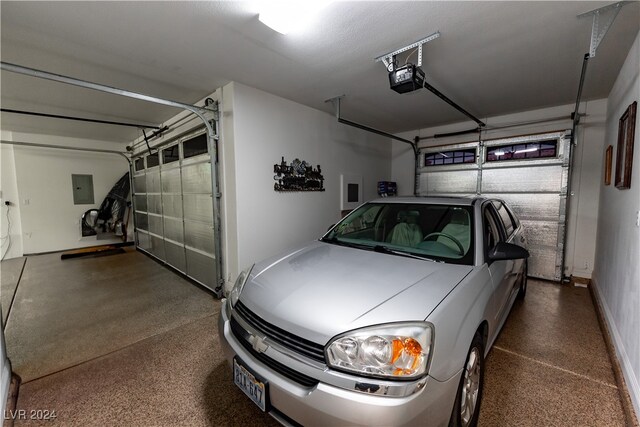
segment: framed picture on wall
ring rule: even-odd
[[[616,150],[616,159],[615,186],[619,189],[629,189],[631,186],[631,180],[633,156],[637,102],[633,102],[626,110],[621,117],[619,121],[619,128],[617,145]]]
[[[605,154],[605,161],[604,184],[606,185],[610,185],[611,183],[612,167],[612,156],[613,148],[610,144],[606,149]]]

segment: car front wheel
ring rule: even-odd
[[[449,425],[451,427],[474,427],[477,425],[482,394],[484,373],[484,347],[482,338],[480,334],[476,333],[473,340],[465,363],[463,372],[457,394],[453,412]]]

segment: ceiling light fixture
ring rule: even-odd
[[[307,25],[318,12],[332,2],[331,0],[318,0],[314,1],[310,0],[308,1],[264,1],[259,3],[259,15],[258,19],[264,24],[276,31],[284,35],[302,28]]]

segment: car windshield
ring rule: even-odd
[[[416,257],[449,263],[472,265],[474,260],[473,209],[469,206],[417,203],[393,203],[375,202],[365,204],[354,211],[333,227],[321,240],[325,242],[381,252],[393,255]]]

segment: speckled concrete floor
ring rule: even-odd
[[[209,312],[198,317],[175,323],[170,327],[104,355],[21,385],[17,408],[55,410],[57,417],[53,422],[19,421],[15,425],[101,426],[105,425],[180,426],[276,425],[272,419],[258,410],[232,383],[230,369],[222,357],[215,325],[220,303],[213,301]],[[485,390],[479,426],[624,426],[624,420],[619,395],[588,291],[539,281],[530,281],[527,300],[517,303],[487,360]],[[182,310],[189,310],[187,300],[182,302]],[[157,265],[150,270],[163,270]]]
[[[47,375],[117,350],[159,333],[165,332],[197,319],[211,315],[214,310],[214,299],[212,295],[187,282],[141,253],[129,249],[126,253],[102,257],[61,260],[59,253],[29,256],[19,284],[5,329],[7,351],[14,370],[25,382]]]
[[[487,359],[485,375],[485,386],[479,425],[489,426],[625,426],[624,414],[610,361],[588,289],[540,281],[530,280],[526,300],[516,302],[505,325]]]
[[[2,261],[0,264],[0,303],[2,314],[2,324],[5,325],[9,312],[10,305],[26,261],[26,257],[20,257]]]

